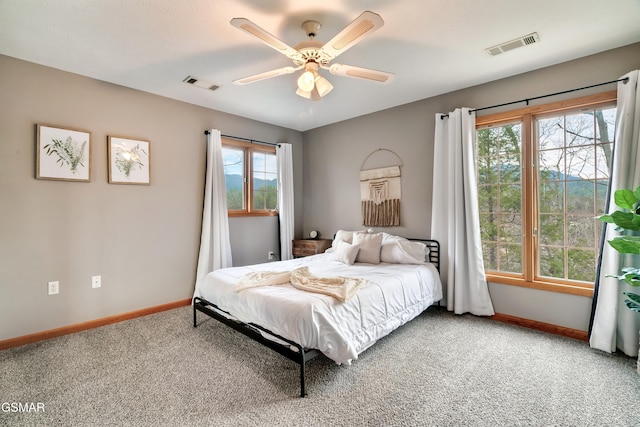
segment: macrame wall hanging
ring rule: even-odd
[[[401,177],[400,167],[402,166],[402,161],[398,155],[391,150],[381,148],[369,154],[362,163],[360,174],[361,204],[362,210],[362,224],[366,226],[400,226]],[[391,153],[397,157],[400,163],[398,165],[394,165],[372,169],[364,169],[365,164],[370,157],[380,151],[386,151]]]

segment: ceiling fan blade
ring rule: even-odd
[[[321,49],[324,53],[332,58],[336,57],[360,41],[366,36],[384,25],[382,18],[377,14],[369,11],[365,11],[340,32],[325,44]]]
[[[291,59],[295,59],[301,56],[299,52],[286,44],[274,36],[251,21],[245,18],[233,18],[230,22],[233,26],[242,30],[256,37],[264,43],[279,52],[285,55]]]
[[[233,81],[234,84],[242,85],[252,83],[257,81],[279,76],[287,74],[291,74],[303,67],[294,67],[288,66],[250,76],[239,79]]]
[[[395,74],[371,69],[340,64],[334,63],[328,69],[332,75],[361,78],[382,83],[388,83],[394,78]]]

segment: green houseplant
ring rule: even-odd
[[[640,235],[633,233],[640,231],[640,186],[634,191],[627,189],[615,190],[614,197],[615,204],[623,210],[618,210],[610,214],[603,215],[598,218],[602,221],[616,225],[616,230],[622,232],[627,231],[631,232],[616,237],[608,242],[615,250],[622,254],[633,254],[640,255]],[[637,287],[640,286],[640,267],[626,267],[621,270],[621,275],[615,275],[607,274],[607,277],[614,277],[619,280],[623,280],[631,286]],[[624,292],[627,298],[625,302],[628,308],[636,312],[640,312],[640,295],[632,292]]]

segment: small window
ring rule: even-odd
[[[277,215],[277,167],[275,147],[251,144],[223,138],[222,143],[222,150],[227,196],[227,207],[230,216],[260,216]]]

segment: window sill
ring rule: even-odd
[[[278,216],[278,212],[276,211],[270,211],[248,212],[240,212],[228,211],[228,217],[259,217],[274,216]]]
[[[576,295],[588,297],[593,297],[594,290],[593,285],[587,284],[569,283],[560,283],[541,281],[527,281],[521,278],[515,277],[510,277],[488,274],[486,274],[486,278],[487,282],[524,287],[535,289]]]

